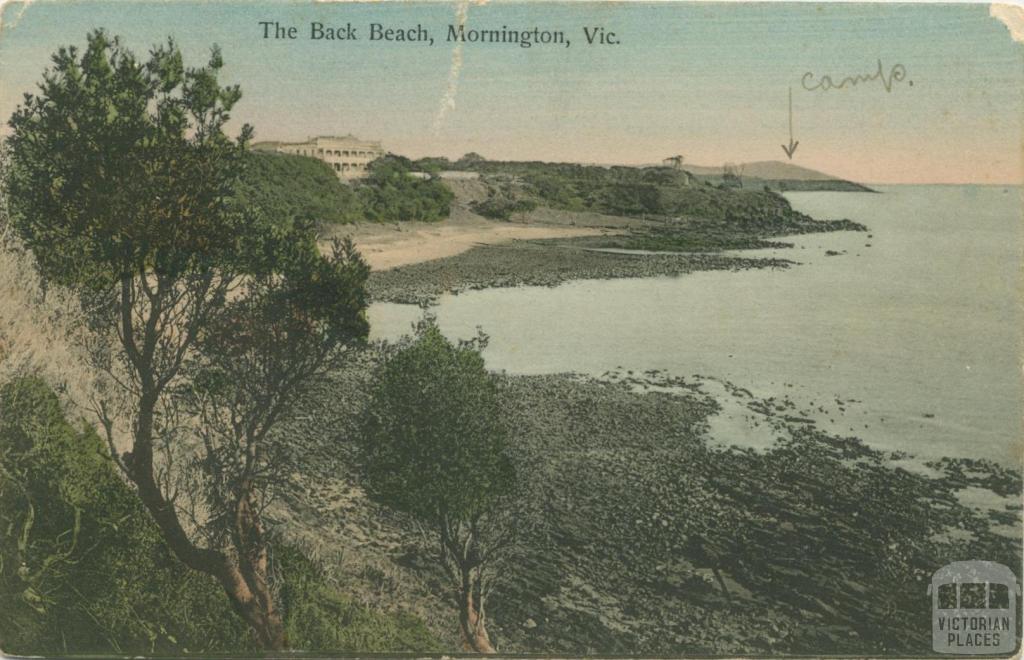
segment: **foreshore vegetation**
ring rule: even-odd
[[[17,654],[254,654],[287,650],[358,654],[482,652],[559,654],[722,655],[817,654],[914,655],[929,647],[929,572],[953,560],[980,557],[1020,567],[1021,473],[991,462],[949,458],[910,467],[908,454],[868,448],[858,437],[826,434],[789,399],[763,398],[712,377],[684,379],[660,372],[515,376],[487,371],[480,339],[455,345],[427,318],[399,344],[368,342],[370,299],[429,303],[440,293],[484,286],[553,285],[578,277],[635,277],[717,269],[790,267],[792,262],[724,254],[725,250],[768,245],[791,233],[865,229],[846,220],[820,222],[796,211],[778,193],[697,182],[678,169],[493,162],[471,153],[456,162],[388,156],[372,164],[367,179],[347,185],[315,159],[251,152],[249,126],[232,138],[224,130],[242,90],[218,82],[224,60],[215,48],[205,66],[188,68],[173,41],[139,59],[115,38],[97,30],[83,50],[64,48],[9,123],[13,132],[0,151],[0,616],[0,647]],[[372,274],[351,241],[322,241],[324,228],[356,222],[444,221],[455,209],[502,223],[549,219],[611,228],[604,236],[515,243]],[[761,450],[736,445],[712,430],[726,395],[772,432],[773,444]],[[440,174],[449,168],[477,174],[470,198]],[[972,506],[962,494],[984,488],[992,506]]]

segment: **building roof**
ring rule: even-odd
[[[380,141],[374,141],[362,140],[350,134],[343,136],[324,135],[309,137],[306,141],[300,142],[272,141],[264,141],[253,145],[253,148],[274,149],[281,147],[312,146],[316,145],[319,141],[336,141],[369,148],[384,150]]]

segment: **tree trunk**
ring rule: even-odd
[[[259,619],[256,623],[250,622],[262,650],[275,651],[285,650],[288,646],[287,638],[282,620],[276,609],[269,612],[260,612]]]
[[[224,570],[214,573],[224,590],[237,614],[250,626],[258,644],[264,650],[283,650],[287,648],[287,640],[282,619],[278,611],[271,606],[269,610],[263,606],[263,598],[258,597],[243,577],[241,572],[227,563]]]
[[[235,545],[239,560],[239,569],[254,598],[258,614],[258,623],[253,626],[265,650],[280,650],[286,648],[287,642],[282,618],[275,604],[267,574],[267,545],[262,526],[255,504],[254,485],[251,480],[245,479],[241,485],[240,490],[241,494],[236,504],[236,518]]]
[[[267,548],[257,508],[253,504],[253,483],[249,478],[240,483],[235,513],[234,554],[199,546],[189,538],[178,516],[174,503],[166,498],[155,477],[153,448],[156,431],[157,406],[164,388],[176,372],[178,365],[173,365],[163,375],[156,370],[156,357],[161,338],[160,321],[167,320],[163,288],[159,286],[155,293],[145,292],[152,306],[137,336],[132,316],[135,295],[130,278],[124,278],[121,287],[120,341],[138,377],[140,388],[131,452],[121,456],[128,477],[137,487],[140,498],[156,523],[162,537],[172,552],[186,567],[211,575],[220,583],[236,613],[250,626],[259,645],[266,650],[276,651],[288,647],[282,617],[274,602],[267,577]],[[141,265],[136,276],[144,281],[150,274]]]
[[[471,587],[460,593],[460,628],[462,636],[464,649],[470,652],[485,654],[492,654],[496,652],[491,643],[485,627],[484,616],[473,596]]]
[[[232,604],[234,610],[251,626],[259,644],[265,650],[282,650],[288,646],[281,615],[274,602],[266,577],[266,549],[261,537],[252,526],[252,517],[246,515],[242,526],[246,537],[259,539],[255,547],[239,548],[237,561],[221,552],[196,546],[187,536],[178,519],[173,505],[164,498],[153,477],[152,462],[144,469],[139,460],[140,448],[137,443],[132,458],[131,477],[138,488],[141,499],[155,520],[164,540],[177,558],[190,568],[213,576],[218,580]]]
[[[238,558],[234,559],[220,551],[199,547],[190,540],[181,524],[173,504],[165,498],[154,477],[152,442],[154,414],[157,396],[144,389],[131,453],[124,456],[129,479],[136,485],[141,499],[153,518],[172,553],[189,568],[211,575],[220,583],[236,612],[252,629],[259,645],[265,650],[283,650],[288,646],[282,618],[274,603],[266,578],[266,549],[257,515],[252,509],[249,494],[239,503],[236,520],[236,546]]]

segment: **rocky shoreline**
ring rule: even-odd
[[[709,422],[724,410],[698,380],[628,372],[596,378],[565,374],[502,377],[502,391],[528,515],[516,561],[506,564],[489,602],[491,636],[503,653],[588,654],[800,654],[826,648],[849,654],[910,653],[927,645],[929,601],[922,596],[931,570],[959,556],[983,556],[1014,566],[1021,562],[1019,543],[992,530],[1021,514],[1019,503],[988,512],[958,503],[965,467],[955,462],[938,466],[940,477],[908,472],[898,465],[908,457],[870,449],[855,438],[824,434],[807,419],[789,419],[786,407],[726,383],[724,387],[776,434],[776,444],[762,451],[721,445]],[[308,540],[332,568],[336,580],[365,604],[385,608],[398,601],[455,649],[454,611],[414,524],[366,500],[350,468],[350,425],[373,360],[334,376],[311,395],[293,435],[304,439],[296,454],[296,482],[276,508],[275,525],[290,537]],[[994,482],[1001,493],[1021,496],[1020,475],[993,465],[971,463],[971,484]]]
[[[555,286],[571,280],[676,276],[697,271],[790,267],[796,262],[783,259],[746,258],[726,251],[790,246],[778,238],[815,232],[866,231],[867,227],[849,220],[817,220],[794,209],[782,195],[765,190],[736,190],[680,184],[671,170],[646,173],[662,183],[655,186],[631,168],[611,170],[532,163],[491,163],[483,169],[496,171],[471,181],[447,181],[455,196],[451,217],[445,224],[412,232],[422,245],[422,257],[415,258],[417,243],[394,235],[356,234],[357,242],[369,250],[368,259],[377,264],[367,284],[372,301],[429,305],[440,295],[478,289],[524,286]],[[645,211],[625,204],[630,191],[646,199]],[[483,207],[504,209],[508,212],[481,217]],[[633,190],[619,180],[639,176],[641,180]],[[590,200],[566,201],[571,190]],[[580,179],[580,172],[589,172],[592,177]],[[398,258],[389,253],[404,252]]]
[[[781,259],[747,258],[710,253],[642,254],[613,253],[591,249],[585,239],[558,239],[554,240],[515,241],[504,245],[479,246],[454,256],[371,273],[367,289],[374,302],[388,302],[424,305],[433,303],[439,295],[480,289],[525,286],[555,286],[573,280],[675,276],[702,270],[742,270],[754,268],[788,268],[796,262]]]
[[[932,570],[958,558],[977,556],[1019,567],[1020,473],[987,462],[947,459],[926,464],[927,470],[907,470],[911,455],[868,448],[858,437],[835,435],[818,428],[811,414],[786,399],[760,399],[738,385],[718,380],[627,372],[594,378],[571,374],[498,377],[521,482],[521,550],[504,567],[488,603],[490,636],[501,653],[656,655],[749,655],[812,654],[823,648],[847,655],[915,654],[930,644],[930,601],[923,595]],[[746,222],[684,218],[622,219],[614,234],[529,240],[477,246],[455,255],[372,272],[368,287],[372,300],[429,306],[442,294],[497,287],[556,286],[573,280],[677,276],[698,271],[790,267],[799,263],[784,259],[747,258],[730,250],[788,246],[777,239],[810,232],[865,231],[865,226],[846,220],[819,222],[790,210],[780,204],[777,213],[750,212]],[[308,444],[296,450],[296,486],[279,502],[274,519],[283,532],[324,550],[337,580],[367,605],[384,608],[398,601],[453,649],[456,614],[417,528],[407,520],[367,500],[351,470],[351,421],[359,410],[374,359],[368,352],[367,361],[312,392],[302,426],[290,434]],[[736,409],[751,417],[766,443],[746,446],[713,422]],[[982,509],[963,497],[981,488],[994,493],[996,506]],[[572,227],[583,216],[562,212]]]
[[[749,218],[735,221],[686,218],[632,218],[540,210],[532,212],[559,223],[540,225],[528,222],[489,222],[496,227],[601,230],[590,235],[512,240],[498,243],[482,243],[450,256],[414,262],[371,272],[367,288],[372,301],[426,305],[433,304],[438,296],[447,293],[456,294],[470,290],[524,286],[555,286],[573,280],[677,276],[698,271],[785,268],[796,265],[796,261],[774,258],[750,258],[726,252],[739,250],[792,247],[779,238],[809,233],[868,230],[864,225],[846,219],[818,221],[792,210],[783,199],[773,196],[766,198],[775,205],[757,212],[748,210]]]

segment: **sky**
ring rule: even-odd
[[[222,80],[242,86],[243,98],[233,113],[232,128],[251,123],[259,140],[300,141],[311,135],[351,133],[363,139],[381,140],[387,150],[409,156],[438,155],[457,157],[472,150],[494,159],[650,164],[675,153],[700,166],[787,158],[781,146],[789,143],[789,94],[792,89],[793,139],[800,142],[790,162],[866,183],[1021,183],[1022,175],[1022,119],[1024,112],[1024,45],[1013,41],[1005,25],[989,15],[988,5],[842,4],[499,2],[476,4],[393,2],[372,3],[61,1],[8,2],[0,34],[0,116],[5,122],[27,92],[33,92],[53,52],[61,45],[84,44],[87,32],[101,26],[139,54],[173,36],[190,64],[202,65],[212,44],[220,45],[226,63]],[[445,37],[461,11],[468,29],[541,29],[563,32],[571,47],[467,43],[458,48]],[[394,27],[424,26],[435,44],[368,42],[370,23]],[[835,89],[808,89],[828,76],[837,84],[847,76],[876,74],[880,64],[887,79],[898,64],[906,74],[886,88],[879,79]],[[309,40],[313,21],[329,26],[354,25],[360,42]],[[262,20],[297,27],[298,40],[263,40]],[[615,32],[619,45],[585,46],[584,26]]]

